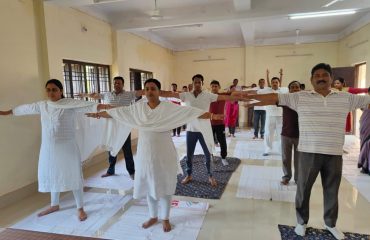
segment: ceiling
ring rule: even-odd
[[[143,37],[175,51],[196,50],[210,48],[240,47],[247,45],[266,45],[295,44],[334,41],[339,39],[370,22],[370,0],[339,0],[329,7],[321,7],[333,0],[156,0],[157,9],[155,5],[155,0],[44,0],[48,4],[55,4],[74,8],[108,22],[118,31],[126,31]],[[356,13],[352,15],[335,16],[295,20],[290,20],[287,16],[298,13],[330,11],[332,10],[356,9]]]

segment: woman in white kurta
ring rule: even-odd
[[[158,222],[158,200],[160,200],[163,223],[163,229],[166,233],[171,230],[171,226],[169,222],[169,216],[171,196],[175,191],[177,179],[178,159],[176,150],[171,137],[171,132],[173,128],[177,127],[197,118],[207,118],[222,119],[224,115],[215,115],[196,108],[180,106],[169,102],[163,102],[159,101],[160,83],[157,79],[148,79],[145,83],[145,94],[148,102],[141,101],[128,107],[122,107],[111,109],[105,112],[86,114],[91,117],[97,117],[112,118],[120,124],[118,128],[127,128],[127,135],[132,127],[139,129],[135,176],[134,185],[134,198],[138,199],[146,197],[148,202],[150,217],[148,221],[143,224],[143,228],[147,228]],[[115,132],[118,130],[113,128],[110,130]]]
[[[39,213],[39,217],[59,210],[59,196],[60,192],[73,191],[78,211],[78,216],[81,221],[85,220],[87,216],[83,208],[83,183],[80,152],[76,139],[76,132],[75,119],[77,112],[87,112],[96,111],[98,104],[64,98],[63,93],[63,87],[59,80],[52,79],[47,82],[45,87],[49,100],[19,106],[9,111],[0,111],[0,115],[8,115],[12,114],[16,116],[36,114],[41,114],[42,138],[38,169],[38,183],[39,192],[51,192],[51,207],[44,211]]]

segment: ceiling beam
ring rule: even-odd
[[[244,41],[246,45],[250,45],[254,43],[255,37],[255,26],[254,22],[241,22],[240,24],[241,30],[244,40]]]
[[[243,11],[247,11],[251,9],[251,0],[233,0],[235,10],[238,12]]]

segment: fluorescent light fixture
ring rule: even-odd
[[[186,28],[201,27],[204,25],[202,24],[190,24],[186,25],[179,25],[169,26],[157,27],[147,29],[150,31],[157,31],[168,30],[179,29]]]
[[[322,17],[335,16],[342,15],[346,15],[355,14],[356,12],[356,10],[350,9],[349,10],[331,11],[315,12],[303,13],[295,14],[291,14],[289,17],[289,19],[300,19],[309,18]]]
[[[343,1],[341,0],[332,0],[331,2],[327,3],[328,4],[321,6],[325,8],[330,6],[340,1]]]

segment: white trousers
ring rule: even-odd
[[[266,119],[265,126],[264,145],[264,153],[270,153],[272,150],[275,137],[278,142],[279,150],[280,154],[281,152],[281,141],[282,121],[282,116],[268,116],[267,114]]]
[[[168,220],[170,211],[172,195],[166,195],[165,197],[161,197],[159,200],[159,201],[152,198],[148,193],[147,198],[148,206],[149,210],[150,218],[157,218],[158,216],[158,202],[159,202],[161,210],[161,216],[162,220]]]
[[[76,202],[77,209],[83,208],[83,188],[77,190],[73,190],[73,194]],[[59,206],[59,204],[60,192],[51,192],[51,206]]]

